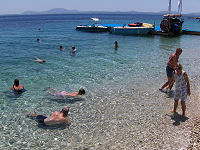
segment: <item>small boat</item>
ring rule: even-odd
[[[136,22],[136,23],[126,25],[119,27],[113,27],[110,29],[110,33],[114,34],[127,35],[144,35],[148,34],[152,31],[154,30],[155,26],[153,24],[143,23]]]
[[[181,16],[182,6],[182,0],[178,0],[178,14],[170,14],[171,12],[171,0],[169,0],[169,4],[168,9],[169,13],[168,14],[163,16],[163,20],[161,21],[160,26],[162,32],[171,34],[176,35],[182,33],[182,25],[184,21],[183,22],[183,18],[181,18],[182,14]]]
[[[104,32],[109,31],[109,28],[100,24],[96,23],[100,20],[97,18],[90,18],[95,21],[95,23],[91,25],[80,25],[76,27],[76,30],[88,32]]]
[[[99,24],[95,24],[91,25],[80,25],[76,27],[76,30],[90,32],[104,32],[109,31],[108,27],[103,26]]]
[[[181,17],[181,15],[167,14],[168,15],[164,15],[163,19],[160,24],[161,31],[166,33],[170,33],[177,34],[182,33],[182,25],[184,21],[183,20]]]

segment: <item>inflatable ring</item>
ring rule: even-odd
[[[160,26],[161,30],[165,32],[169,32],[169,24],[168,20],[164,19],[166,20],[162,20]]]

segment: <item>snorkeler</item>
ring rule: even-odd
[[[82,88],[77,92],[67,93],[69,92],[63,91],[59,91],[55,89],[51,88],[50,89],[54,91],[55,91],[55,93],[51,93],[51,92],[47,90],[45,91],[53,96],[59,97],[63,97],[67,96],[74,97],[80,95],[84,95],[85,94],[85,90]]]
[[[47,60],[42,60],[37,57],[35,57],[35,60],[31,59],[31,61],[42,63],[45,63],[46,61]]]

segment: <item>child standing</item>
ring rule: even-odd
[[[190,86],[189,79],[186,72],[182,70],[183,68],[184,67],[180,64],[178,64],[176,68],[175,75],[175,86],[174,103],[174,107],[173,112],[176,113],[176,110],[178,106],[178,102],[180,98],[181,100],[182,112],[182,116],[185,117],[186,117],[185,114],[186,108],[185,101],[187,97],[187,95],[190,96]]]

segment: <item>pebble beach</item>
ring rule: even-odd
[[[0,47],[2,53],[0,57],[0,66],[2,70],[0,77],[0,149],[56,149],[93,150],[140,149],[156,149],[160,150],[183,149],[200,149],[199,142],[199,101],[200,67],[196,64],[200,63],[199,43],[200,37],[187,35],[171,38],[156,36],[118,36],[107,33],[99,34],[95,34],[80,32],[74,30],[75,26],[87,22],[88,15],[46,15],[42,16],[0,16]],[[190,80],[191,90],[191,95],[186,101],[187,111],[185,120],[181,116],[181,106],[178,107],[178,114],[173,115],[170,111],[173,107],[173,91],[167,94],[158,90],[166,80],[165,66],[170,55],[179,47],[183,48],[183,52],[180,58],[180,62],[184,66],[183,70],[187,72]],[[26,113],[35,111],[39,114],[49,116],[52,112],[70,106],[69,117],[72,124],[69,126],[65,125],[49,127],[40,125],[35,121],[26,117]],[[129,23],[129,20],[134,19],[140,21],[144,20],[150,23],[159,22],[161,16],[135,16],[129,15],[125,16],[100,15],[96,17],[103,18],[105,23]],[[50,87],[71,92],[77,91],[82,86],[86,91],[86,95],[73,98],[56,98],[49,95],[44,90]],[[14,95],[9,89],[12,85],[15,78],[19,78],[21,83],[25,86],[26,92],[19,96]],[[75,45],[77,49],[77,55],[71,56],[68,52],[72,45]],[[45,64],[29,61],[36,56],[47,61]],[[119,47],[117,51],[114,50],[114,41],[118,41]],[[191,21],[186,18],[185,23],[186,27],[191,26]],[[67,49],[61,52],[58,47],[62,44]],[[192,28],[197,29],[199,24],[193,21]],[[39,43],[35,41],[38,36],[41,40]],[[40,31],[37,30],[40,25]]]

